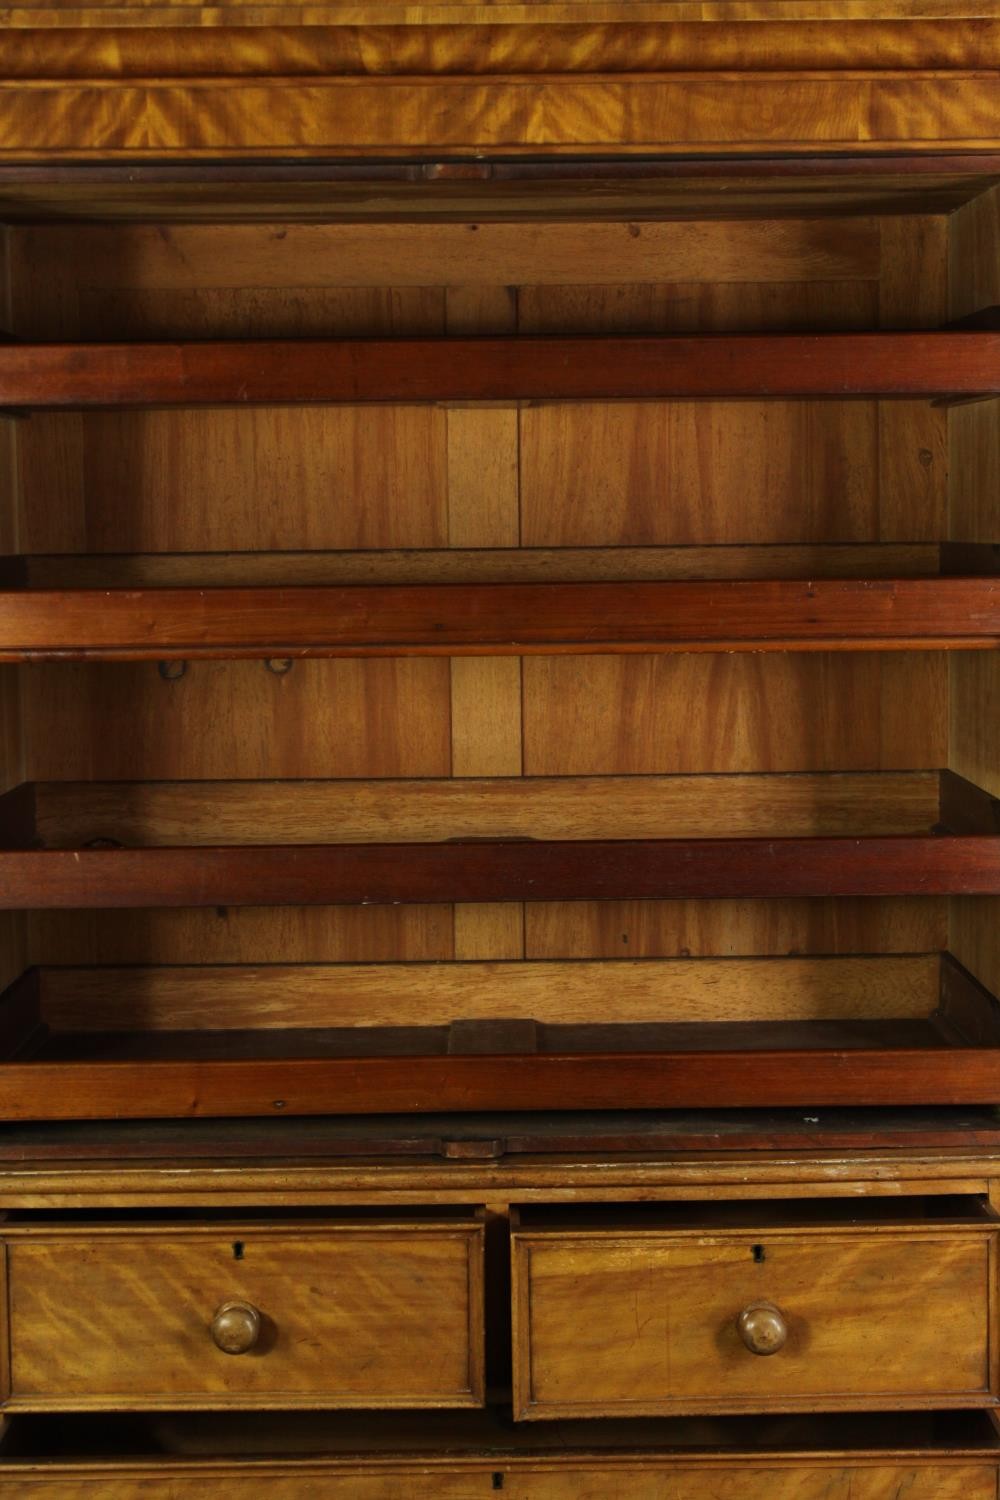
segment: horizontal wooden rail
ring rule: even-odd
[[[167,1062],[14,1063],[0,1066],[0,1120],[271,1116],[487,1110],[636,1109],[795,1107],[997,1104],[1000,1100],[1000,1048],[889,1049],[716,1052],[664,1054],[532,1055]]]
[[[20,590],[0,591],[0,660],[53,659],[162,659],[172,657],[333,656],[573,653],[732,649],[855,649],[995,646],[1000,638],[1000,576],[948,578],[552,583],[439,584],[307,587]]]
[[[954,397],[1000,395],[1000,332],[964,331],[682,336],[356,339],[100,344],[17,344],[0,346],[0,408],[144,407],[149,405],[628,399],[719,397]]]
[[[543,842],[490,841],[427,844],[227,846],[0,851],[0,904],[7,909],[431,903],[586,900],[1000,894],[1000,834],[961,835]]]

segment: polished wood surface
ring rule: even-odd
[[[665,150],[698,155],[839,152],[998,149],[996,82],[989,70],[918,68],[883,71],[777,72],[605,73],[501,76],[451,75],[381,78],[355,74],[312,77],[290,88],[286,79],[250,74],[227,80],[210,95],[202,78],[14,79],[5,84],[0,149],[15,161],[255,157],[321,159],[454,156],[473,160],[484,151],[504,155],[638,155]],[[538,21],[533,7],[518,18]]]
[[[820,1224],[805,1232],[769,1230],[766,1210],[758,1227],[717,1233],[585,1226],[580,1231],[523,1227],[514,1234],[515,1324],[515,1409],[520,1418],[711,1411],[822,1409],[996,1404],[997,1386],[990,1353],[992,1228],[922,1227],[901,1231]],[[769,1339],[769,1349],[754,1348],[744,1326],[749,1309],[764,1302],[777,1305],[772,1334],[779,1325],[786,1337]]]
[[[699,583],[549,583],[341,588],[85,591],[0,592],[0,660],[91,660],[303,656],[594,654],[627,651],[945,648],[995,647],[1000,639],[1000,578],[982,578]]]
[[[984,835],[684,840],[486,842],[482,843],[285,846],[53,850],[0,850],[0,870],[9,910],[44,908],[371,904],[516,901],[653,900],[853,896],[996,895],[1000,889],[1000,835]]]
[[[947,545],[995,542],[995,406],[928,403],[998,391],[996,336],[947,326],[996,302],[996,16],[878,0],[827,10],[649,5],[627,20],[605,4],[395,6],[14,7],[0,45],[2,274],[0,368],[46,377],[10,397],[65,404],[4,425],[2,552],[49,555],[3,569],[9,588],[136,590],[150,663],[54,661],[0,668],[1,872],[17,900],[121,905],[7,914],[5,978],[44,960],[4,1001],[9,1111],[197,1113],[263,1111],[258,1154],[222,1164],[210,1134],[156,1160],[103,1156],[5,1159],[15,1399],[30,1404],[321,1404],[344,1399],[402,1401],[405,1375],[432,1401],[481,1399],[484,1327],[491,1388],[507,1391],[504,1252],[513,1203],[537,1274],[530,1322],[543,1401],[741,1403],[894,1408],[865,1435],[841,1427],[734,1438],[705,1426],[684,1451],[575,1449],[568,1433],[536,1454],[423,1434],[423,1463],[357,1435],[354,1458],[296,1437],[268,1457],[266,1428],[141,1444],[96,1433],[82,1462],[70,1435],[17,1449],[16,1417],[0,1446],[0,1482],[17,1497],[244,1492],[252,1474],[276,1493],[480,1495],[768,1497],[996,1496],[996,1448],[953,1429],[908,1439],[895,1407],[995,1401],[993,1224],[1000,1156],[982,1125],[949,1142],[863,1123],[834,1145],[827,1100],[997,1100],[997,1004],[940,954],[949,946],[980,980],[997,974],[996,919],[996,890],[995,652],[955,652],[929,601],[991,583],[993,567],[950,580]],[[871,601],[916,586],[908,652],[650,653],[556,655],[564,640],[522,641],[531,613],[520,605],[504,659],[299,661],[289,639],[255,663],[196,660],[206,643],[160,635],[164,586],[268,610],[282,590],[475,588],[483,598],[558,580],[562,548],[572,588],[703,587],[718,547],[737,549],[706,602],[710,631],[747,582],[792,598],[801,579]],[[543,1106],[720,1102],[767,1093],[801,1117],[748,1138],[651,1135],[537,1134],[564,1149],[505,1162],[496,1123],[426,1156],[296,1159],[273,1120],[300,1111]],[[434,1221],[428,1203],[465,1205],[430,1273],[408,1240],[352,1255],[363,1294],[346,1303],[329,1265],[344,1236],[279,1214],[335,1202],[383,1212],[392,1198]],[[686,1198],[695,1229],[555,1230],[530,1219],[530,1204]],[[455,960],[421,1016],[422,972],[378,979],[378,1047],[351,1057],[372,1016],[359,960]],[[376,899],[420,896],[412,907],[233,907],[238,900],[343,900],[345,864],[376,861]],[[676,1027],[753,1036],[757,1051],[681,1046]],[[659,154],[651,179],[596,173],[593,157]],[[491,1301],[477,1323],[469,1250],[485,1239]],[[802,642],[743,619],[714,645]],[[705,1199],[752,1200],[737,1231],[711,1218]],[[674,1048],[616,1054],[602,1023]],[[176,1216],[110,1225],[106,1209],[159,1204]],[[707,954],[712,972],[648,974],[675,954]],[[256,1266],[304,1332],[289,1346]],[[163,1325],[193,1303],[198,1313],[164,1360]],[[436,1033],[432,1055],[405,1055],[411,1026]],[[351,966],[339,1018],[327,957]],[[555,995],[525,960],[555,956]],[[802,549],[773,573],[758,546]],[[95,613],[62,621],[78,651]],[[176,972],[209,959],[236,966],[224,976]],[[824,646],[859,643],[855,614]],[[770,987],[753,955],[784,955]],[[97,387],[111,345],[119,385]],[[527,385],[500,350],[533,360]],[[316,1303],[339,1337],[316,1340]],[[800,1025],[826,1046],[787,1046]],[[55,1224],[56,1204],[90,1216]]]
[[[706,340],[676,336],[591,339],[548,337],[379,340],[273,341],[0,346],[0,404],[7,408],[71,408],[206,404],[637,399],[677,397],[952,397],[1000,395],[1000,332],[725,335]]]
[[[482,1402],[482,1228],[476,1222],[442,1221],[345,1225],[224,1223],[77,1231],[72,1225],[5,1236],[9,1281],[10,1407],[31,1410],[253,1407],[366,1407],[473,1406]],[[258,1314],[258,1335],[248,1343],[228,1337],[220,1302],[238,1305]]]
[[[750,1048],[744,1032],[739,1050],[729,1050],[709,1031],[698,1050],[670,1050],[668,1041],[644,1053],[608,1050],[613,1038],[602,1032],[597,1050],[503,1055],[428,1055],[431,1044],[417,1039],[400,1055],[380,1055],[378,1033],[351,1040],[347,1056],[323,1056],[308,1031],[298,1044],[293,1036],[274,1057],[263,1038],[240,1036],[242,1060],[225,1038],[202,1057],[183,1032],[174,1050],[189,1055],[164,1061],[164,1048],[133,1047],[134,1060],[104,1061],[97,1046],[67,1051],[61,1061],[15,1061],[2,1067],[0,1105],[7,1121],[250,1117],[286,1118],[298,1115],[424,1113],[446,1110],[660,1110],[714,1108],[723,1096],[728,1107],[851,1107],[993,1104],[1000,1102],[1000,1053],[996,1046],[956,1047],[940,1037],[919,1036],[919,1046],[881,1045],[876,1035],[854,1034],[847,1049],[834,1042],[823,1048],[806,1028],[797,1047],[781,1032],[771,1047],[765,1022]]]

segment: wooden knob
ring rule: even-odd
[[[210,1326],[211,1335],[217,1347],[223,1352],[234,1355],[243,1354],[251,1350],[257,1342],[261,1327],[261,1319],[259,1311],[249,1303],[237,1301],[223,1303],[217,1310]]]
[[[751,1353],[763,1356],[771,1355],[777,1352],[786,1344],[788,1329],[784,1316],[776,1306],[768,1302],[758,1302],[750,1305],[741,1312],[737,1320],[737,1329],[744,1344]]]

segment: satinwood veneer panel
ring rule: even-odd
[[[735,1227],[693,1214],[687,1227],[657,1226],[655,1210],[647,1218],[546,1225],[544,1215],[513,1233],[515,1412],[520,1418],[964,1405],[996,1405],[998,1386],[990,1329],[994,1312],[995,1227],[989,1223],[908,1223],[901,1207],[898,1226],[845,1221],[805,1223],[801,1228],[775,1227],[765,1204]]]
[[[75,1229],[72,1224],[6,1234],[10,1354],[9,1407],[31,1410],[127,1409],[197,1407],[456,1407],[480,1405],[483,1399],[483,1227],[477,1220],[442,1214],[436,1220],[349,1222],[203,1222]],[[229,1327],[219,1310],[234,1302],[238,1308]]]

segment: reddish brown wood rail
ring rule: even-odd
[[[991,330],[838,334],[394,339],[96,344],[21,344],[0,347],[0,407],[139,407],[152,405],[486,400],[631,399],[685,397],[956,397],[1000,394],[1000,333]]]
[[[506,900],[653,899],[1000,894],[1000,835],[907,836],[530,842],[462,842],[429,844],[229,846],[0,851],[0,904],[7,909],[489,902]]]
[[[1000,1048],[718,1052],[664,1054],[532,1055],[173,1062],[14,1063],[0,1066],[0,1118],[5,1120],[364,1114],[481,1110],[630,1109],[785,1106],[963,1105],[1000,1102]]]
[[[1000,641],[1000,576],[871,580],[569,583],[103,590],[13,590],[0,593],[0,661],[39,658],[129,658],[504,653],[753,648],[989,647]]]

